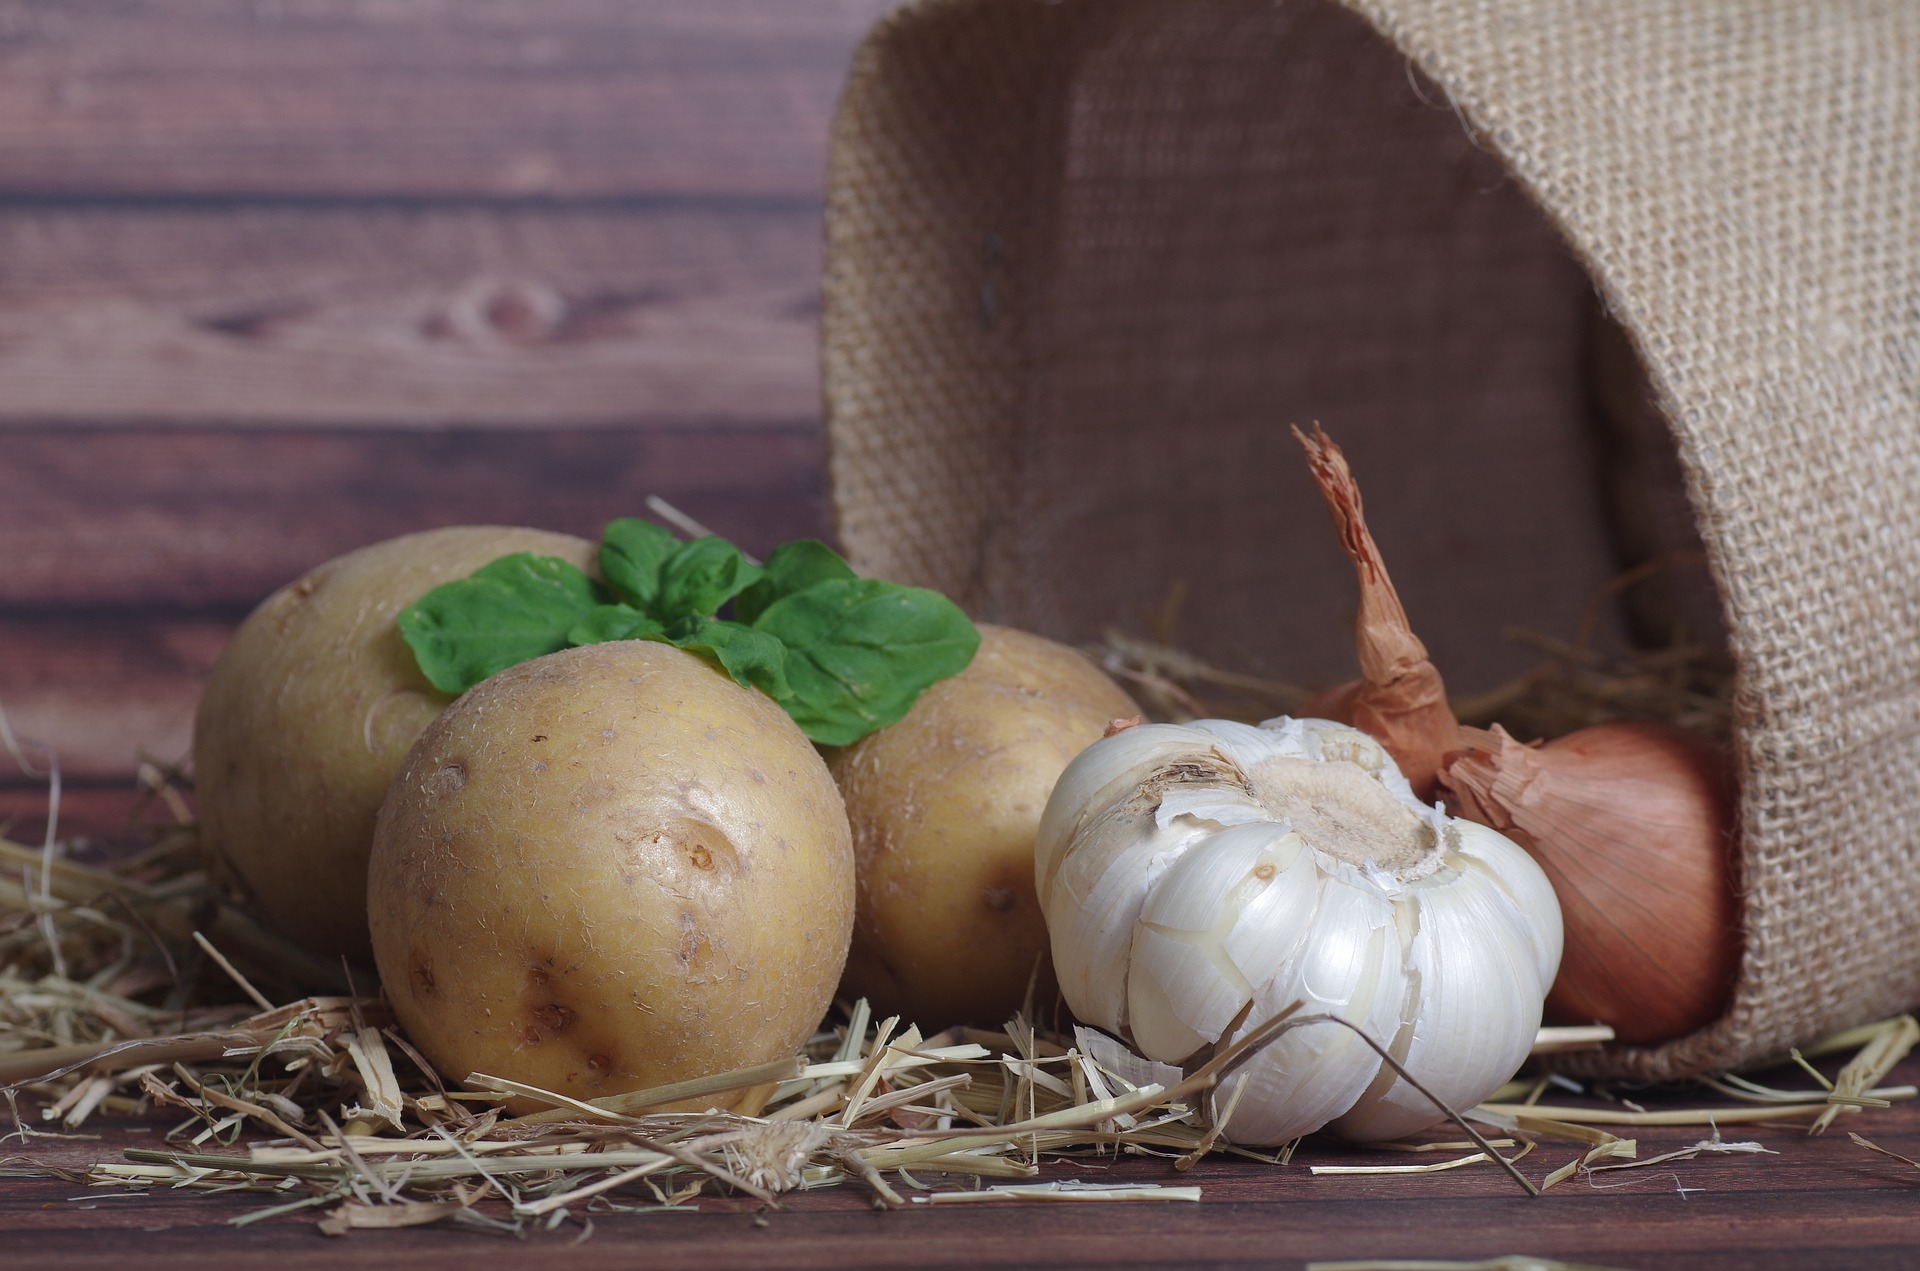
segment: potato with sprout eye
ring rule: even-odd
[[[981,624],[981,645],[967,669],[928,688],[903,719],[836,753],[830,765],[846,799],[859,865],[859,910],[844,990],[933,1029],[960,1022],[999,1025],[1021,1006],[1048,952],[1045,924],[1034,890],[1033,846],[1043,810],[1058,775],[1116,719],[1138,714],[1132,699],[1084,656],[1065,645],[1017,630]],[[1052,998],[1051,974],[1042,976],[1043,1005]]]
[[[431,686],[395,625],[396,615],[432,588],[466,575],[507,553],[532,552],[587,568],[594,559],[594,545],[570,535],[512,527],[462,526],[400,536],[328,561],[265,600],[240,627],[208,681],[195,719],[194,760],[202,847],[273,922],[313,952],[367,962],[366,871],[376,812],[408,748],[454,697]]]
[[[820,755],[781,706],[693,655],[656,642],[621,641],[565,650],[501,671],[464,694],[417,742],[380,812],[369,878],[371,932],[380,976],[400,1021],[428,1059],[451,1080],[484,1071],[584,1100],[724,1071],[797,1053],[828,1005],[845,959],[853,913],[853,859],[842,801]]]

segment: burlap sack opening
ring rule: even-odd
[[[1725,628],[1739,662],[1747,955],[1730,1014],[1692,1039],[1604,1057],[1603,1070],[1653,1077],[1734,1064],[1920,1000],[1914,819],[1920,812],[1920,241],[1920,91],[1910,73],[1920,11],[1858,4],[1419,4],[1404,0],[921,0],[882,22],[859,53],[836,128],[830,185],[825,340],[831,476],[841,538],[864,570],[947,589],[978,615],[1081,641],[1110,624],[1142,631],[1180,594],[1174,641],[1228,664],[1325,682],[1350,675],[1351,582],[1284,425],[1321,419],[1348,450],[1411,614],[1456,689],[1480,688],[1525,664],[1506,626],[1569,634],[1596,588],[1631,560],[1703,540],[1717,580],[1658,612]]]

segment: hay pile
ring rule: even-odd
[[[1328,1025],[1288,1011],[1191,1073],[1142,1059],[1094,1030],[1051,1031],[1018,1016],[1001,1030],[951,1029],[929,1036],[900,1019],[874,1019],[864,1002],[841,1005],[799,1056],[735,1072],[585,1103],[492,1074],[441,1075],[406,1041],[376,990],[303,953],[238,909],[202,869],[188,809],[173,775],[147,768],[141,778],[163,819],[149,828],[147,850],[100,864],[73,859],[57,837],[58,779],[51,779],[47,836],[35,847],[0,838],[0,1085],[26,1158],[37,1134],[68,1132],[103,1117],[178,1113],[166,1145],[51,1173],[90,1185],[262,1192],[262,1205],[239,1222],[309,1210],[327,1233],[444,1222],[512,1232],[615,1213],[691,1207],[701,1195],[740,1194],[770,1205],[792,1190],[854,1183],[885,1208],[915,1203],[1185,1201],[1198,1200],[1208,1155],[1226,1154],[1289,1167],[1298,1151],[1252,1152],[1221,1134],[1237,1094],[1230,1072],[1238,1057],[1290,1028]],[[1536,1194],[1576,1175],[1649,1164],[1626,1133],[1632,1125],[1711,1125],[1714,1133],[1685,1153],[1765,1150],[1720,1139],[1720,1127],[1750,1121],[1802,1123],[1818,1134],[1839,1119],[1916,1093],[1880,1084],[1920,1038],[1920,1024],[1905,1016],[1835,1036],[1798,1060],[1814,1085],[1783,1090],[1735,1073],[1706,1081],[1715,1106],[1647,1109],[1601,1089],[1581,1107],[1542,1101],[1571,1082],[1550,1075],[1521,1078],[1480,1108],[1455,1110],[1460,1137],[1382,1146],[1383,1165],[1308,1166],[1318,1172],[1413,1173],[1496,1167]],[[1041,1178],[1043,1164],[1063,1158],[1122,1154],[1165,1158],[1179,1181],[1102,1186]],[[1188,658],[1137,642],[1109,649],[1138,684],[1158,679],[1188,696],[1219,677]],[[1542,1142],[1573,1143],[1577,1153],[1535,1181],[1514,1165]],[[1536,1055],[1604,1041],[1607,1030],[1543,1029]],[[1681,658],[1646,672],[1671,707]],[[1857,1051],[1831,1079],[1808,1059]],[[1576,681],[1562,670],[1538,677],[1560,694]],[[1394,1152],[1446,1153],[1445,1159],[1409,1164]],[[544,1110],[510,1116],[508,1101]]]

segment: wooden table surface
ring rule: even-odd
[[[1166,1161],[1081,1159],[1047,1164],[1045,1177],[1200,1185],[1200,1202],[1088,1205],[1049,1203],[936,1206],[877,1212],[861,1187],[843,1186],[789,1196],[773,1211],[745,1198],[701,1200],[698,1212],[600,1216],[588,1233],[573,1223],[519,1240],[442,1227],[320,1236],[312,1214],[271,1219],[236,1229],[228,1221],[272,1202],[258,1195],[126,1194],[55,1180],[0,1179],[0,1246],[8,1267],[77,1267],[127,1257],[151,1267],[236,1266],[270,1259],[277,1268],[406,1266],[483,1259],[489,1267],[1047,1267],[1298,1268],[1319,1260],[1472,1259],[1525,1255],[1635,1271],[1873,1271],[1920,1267],[1920,1168],[1868,1151],[1848,1139],[1849,1128],[1888,1150],[1920,1161],[1920,1107],[1911,1102],[1843,1117],[1824,1137],[1790,1126],[1727,1126],[1723,1139],[1759,1142],[1778,1155],[1720,1153],[1566,1182],[1533,1199],[1490,1164],[1412,1176],[1313,1176],[1312,1164],[1403,1164],[1420,1159],[1309,1139],[1285,1168],[1217,1157],[1177,1175]],[[11,1140],[0,1153],[75,1164],[110,1158],[120,1146],[156,1146],[167,1125],[155,1121],[135,1133],[123,1122],[101,1124],[99,1141]],[[1711,1132],[1680,1127],[1634,1131],[1642,1159],[1695,1144]],[[1534,1181],[1579,1154],[1574,1145],[1546,1141],[1520,1165]],[[1920,1080],[1920,1060],[1897,1068],[1889,1082]],[[1806,1080],[1789,1071],[1776,1080],[1798,1087]],[[1698,1106],[1700,1095],[1667,1097]]]
[[[822,180],[828,121],[851,48],[887,0],[0,0],[0,702],[18,731],[58,752],[65,777],[64,830],[95,839],[127,838],[136,764],[184,758],[198,689],[233,627],[262,596],[323,559],[385,536],[462,520],[535,524],[589,535],[659,493],[753,550],[827,529],[816,364]],[[1740,1129],[1781,1155],[1707,1157],[1528,1199],[1489,1167],[1402,1178],[1314,1178],[1304,1169],[1212,1161],[1181,1181],[1203,1186],[1200,1204],[959,1207],[875,1213],[853,1187],[795,1196],[770,1214],[747,1202],[704,1201],[701,1213],[602,1218],[584,1243],[574,1227],[513,1242],[435,1228],[323,1238],[299,1218],[229,1227],[254,1196],[112,1195],[66,1182],[0,1176],[0,1257],[6,1266],[413,1265],[461,1260],[574,1266],[1293,1265],[1325,1258],[1475,1258],[1518,1252],[1634,1268],[1883,1268],[1920,1266],[1920,1171],[1831,1135]],[[164,1127],[101,1124],[101,1141],[8,1140],[0,1154],[72,1163],[158,1140]],[[0,818],[20,840],[39,837],[45,787],[10,772],[0,776]],[[1920,1111],[1909,1105],[1849,1119],[1887,1148],[1920,1158]],[[1168,1179],[1163,1162],[1078,1162],[1048,1168],[1052,1177]],[[1642,1154],[1697,1141],[1697,1129],[1645,1133]],[[1564,1144],[1527,1162],[1535,1178],[1573,1154]],[[1319,1145],[1300,1160],[1347,1160],[1351,1150]]]

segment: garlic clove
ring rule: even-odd
[[[1064,855],[1096,814],[1123,801],[1158,771],[1175,762],[1197,744],[1210,745],[1212,740],[1182,725],[1150,724],[1130,728],[1096,742],[1071,761],[1057,782],[1042,817],[1035,845],[1036,881],[1044,897]]]
[[[1315,757],[1310,733],[1303,727],[1307,722],[1283,716],[1258,726],[1225,719],[1207,719],[1195,721],[1187,727],[1194,732],[1207,735],[1243,768],[1251,767],[1265,759],[1284,757]]]
[[[1472,1107],[1489,1095],[1524,1061],[1537,1031],[1546,987],[1533,960],[1512,955],[1529,947],[1529,919],[1498,884],[1477,871],[1457,874],[1450,870],[1415,883],[1401,913],[1411,918],[1407,952],[1409,992],[1390,1048],[1395,1057],[1438,1098],[1457,1111]],[[1392,1140],[1442,1121],[1446,1113],[1384,1064],[1377,1079],[1351,1110],[1328,1126],[1337,1134],[1360,1141]]]
[[[1295,960],[1311,934],[1321,896],[1321,871],[1315,854],[1294,834],[1285,835],[1268,855],[1278,871],[1271,886],[1248,903],[1223,941],[1223,952],[1244,977],[1256,983]]]
[[[1235,1036],[1261,1024],[1297,999],[1304,1015],[1328,1013],[1349,1021],[1374,1037],[1390,1037],[1397,1028],[1407,981],[1391,902],[1383,891],[1358,878],[1327,875],[1321,879],[1313,939],[1254,994],[1253,1007]],[[1317,1129],[1348,1109],[1369,1087],[1382,1064],[1372,1050],[1348,1029],[1328,1022],[1295,1027],[1236,1067],[1214,1091],[1216,1109],[1224,1105],[1244,1075],[1247,1087],[1224,1134],[1231,1141],[1273,1144]]]
[[[1559,967],[1563,945],[1563,926],[1557,896],[1548,877],[1521,846],[1497,831],[1461,817],[1450,821],[1447,833],[1459,865],[1484,877],[1505,894],[1517,911],[1526,918],[1520,923],[1528,936],[1541,986],[1552,986]]]
[[[1271,820],[1221,830],[1170,866],[1147,895],[1136,927],[1128,988],[1129,1029],[1143,1054],[1170,1062],[1187,1057],[1220,1036],[1252,998],[1254,984],[1225,948],[1229,937],[1242,926],[1247,909],[1254,908],[1256,924],[1274,907],[1264,904],[1284,868],[1301,856],[1299,839]]]
[[[1167,1062],[1182,1063],[1211,1042],[1214,1036],[1188,1022],[1190,1018],[1231,1017],[1251,999],[1251,986],[1240,976],[1225,977],[1188,936],[1205,936],[1201,933],[1172,933],[1141,924],[1135,931],[1131,949],[1132,964],[1127,982],[1127,1031],[1142,1054]]]
[[[1048,922],[1055,974],[1064,996],[1081,1020],[1119,1034],[1127,1027],[1127,986],[1135,927],[1151,881],[1177,861],[1191,844],[1219,827],[1188,818],[1163,828],[1156,825],[1151,811],[1120,805],[1091,820],[1076,841],[1084,846],[1067,856],[1040,897]]]

